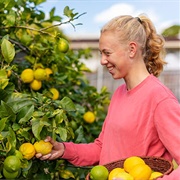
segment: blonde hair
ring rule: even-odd
[[[123,43],[125,42],[132,41],[136,41],[139,45],[141,48],[143,58],[148,72],[156,76],[159,76],[163,69],[163,65],[167,63],[163,60],[165,54],[164,43],[164,39],[161,35],[157,34],[156,30],[152,22],[148,17],[144,15],[140,15],[139,17],[133,17],[129,15],[123,15],[125,16],[120,16],[116,17],[111,20],[106,24],[104,26],[101,30],[101,34],[102,33],[106,31],[115,31],[119,33],[119,41]]]

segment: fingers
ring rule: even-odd
[[[37,153],[35,156],[37,157],[35,158],[41,158],[42,156],[42,154],[41,153]]]

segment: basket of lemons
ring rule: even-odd
[[[172,162],[160,157],[149,157],[131,156],[131,157],[117,161],[112,162],[104,165],[99,165],[92,167],[92,168],[86,178],[86,180],[112,180],[115,178],[119,178],[123,180],[137,180],[141,179],[146,180],[154,180],[158,178],[168,174],[173,170],[173,166]]]

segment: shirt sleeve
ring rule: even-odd
[[[62,157],[63,159],[67,159],[70,163],[76,166],[89,166],[96,165],[99,163],[101,150],[102,149],[103,135],[103,130],[102,130],[98,137],[94,142],[86,144],[84,143],[78,144],[71,142],[66,142],[64,143],[65,149],[65,151]]]
[[[179,134],[180,128],[180,105],[176,99],[172,98],[167,98],[159,103],[155,111],[154,121],[156,126],[159,137],[162,142],[167,150],[171,155],[174,160],[179,164],[180,164],[180,155],[179,151],[180,147],[180,132]],[[177,169],[168,175],[167,175],[160,179],[165,180],[171,180],[178,179],[180,176],[180,168],[177,168]]]

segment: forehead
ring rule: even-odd
[[[99,49],[101,50],[109,48],[113,48],[116,47],[119,43],[118,37],[117,33],[110,31],[106,31],[102,33],[101,34],[99,40]]]

